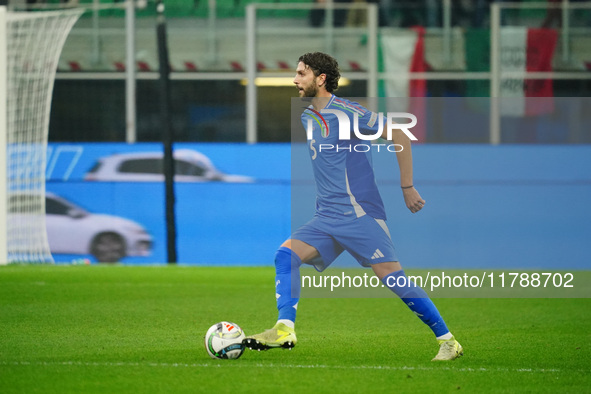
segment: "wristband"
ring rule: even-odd
[[[401,186],[401,189],[409,189],[414,187],[414,185],[409,185],[411,186]]]

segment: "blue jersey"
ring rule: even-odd
[[[311,105],[302,113],[301,118],[304,129],[308,131],[308,124],[312,124],[312,134],[308,141],[317,193],[316,204],[316,212],[319,216],[338,219],[362,217],[366,214],[376,219],[386,219],[383,203],[376,184],[372,163],[371,150],[371,141],[359,139],[352,130],[355,121],[361,134],[376,135],[385,124],[385,120],[357,103],[332,95],[327,105],[322,110],[315,110]],[[338,114],[322,112],[326,110],[337,110],[346,115],[349,120],[350,129],[350,139],[340,139]]]

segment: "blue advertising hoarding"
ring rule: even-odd
[[[415,184],[427,203],[426,208],[415,216],[406,209],[399,189],[397,164],[393,154],[374,154],[374,163],[377,178],[387,210],[388,222],[397,251],[403,264],[414,267],[499,268],[530,268],[562,266],[574,269],[588,269],[591,233],[591,146],[479,145],[415,145],[414,150]],[[308,161],[292,163],[292,153],[307,149],[306,144],[195,144],[175,144],[175,152],[184,152],[189,161],[201,162],[201,169],[181,169],[175,185],[179,263],[210,265],[272,265],[275,250],[290,234],[292,230],[313,216],[315,192]],[[148,255],[123,257],[121,261],[127,264],[162,264],[166,262],[166,236],[163,182],[148,169],[131,162],[110,167],[120,170],[108,172],[96,167],[100,160],[106,169],[110,161],[147,158],[163,151],[159,143],[91,143],[85,144],[50,144],[48,153],[47,190],[93,213],[125,218],[142,226],[153,240],[153,247]],[[83,257],[96,261],[90,254],[53,253],[57,262],[67,262]],[[292,217],[295,208],[300,214]],[[198,152],[193,158],[189,151]]]

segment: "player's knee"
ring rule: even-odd
[[[286,274],[291,272],[292,268],[297,269],[301,265],[301,261],[295,252],[293,252],[289,247],[281,246],[277,251],[275,255],[275,263],[276,273],[281,274]]]

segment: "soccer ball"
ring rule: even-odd
[[[245,337],[245,335],[243,331],[237,324],[225,321],[222,321],[210,327],[205,336],[205,346],[208,353],[213,359],[236,359],[240,357],[244,351],[245,348],[242,342]]]

